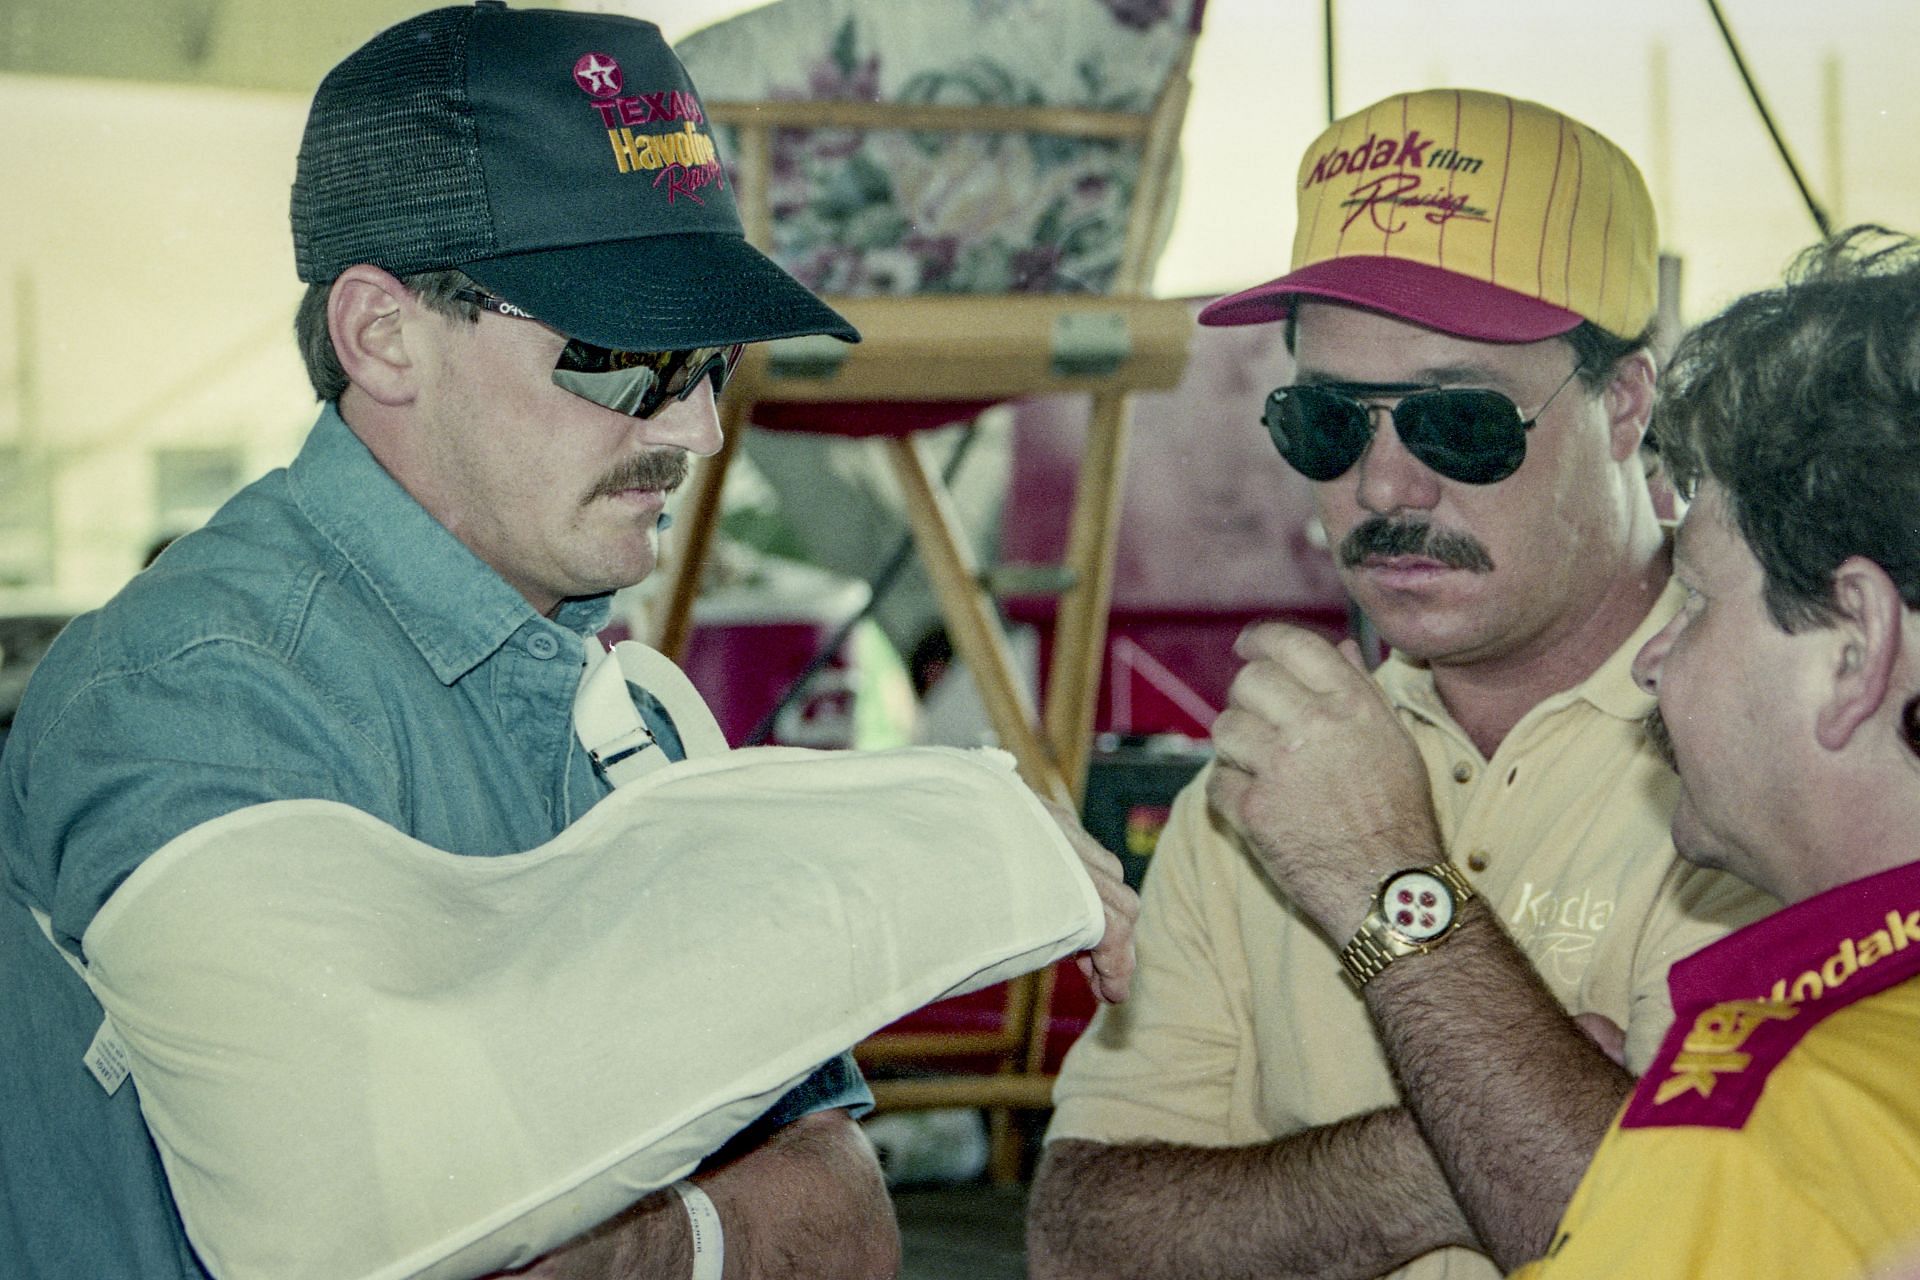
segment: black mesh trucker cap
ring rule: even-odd
[[[654,24],[614,15],[509,9],[498,0],[427,11],[382,32],[330,71],[315,94],[300,151],[291,210],[298,273],[308,283],[329,281],[351,264],[371,263],[399,275],[453,266],[568,336],[619,349],[664,350],[824,333],[857,342],[855,328],[745,240],[728,176],[693,84]]]

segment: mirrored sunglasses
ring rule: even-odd
[[[1489,484],[1509,477],[1526,458],[1526,434],[1578,372],[1577,366],[1530,418],[1508,396],[1494,390],[1401,383],[1333,383],[1277,387],[1267,398],[1262,419],[1278,452],[1296,471],[1314,481],[1330,481],[1346,473],[1362,457],[1374,433],[1372,398],[1399,396],[1389,412],[1400,441],[1415,458],[1439,475],[1462,483]]]
[[[569,338],[551,375],[555,384],[576,395],[637,419],[653,418],[669,401],[684,401],[710,376],[715,397],[720,396],[738,363],[745,344],[735,344],[653,352],[619,350]],[[506,317],[538,322],[535,316],[505,300],[476,289],[456,289],[451,297]]]

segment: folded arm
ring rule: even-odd
[[[1432,953],[1400,959],[1366,985],[1365,1002],[1406,1104],[1492,1258],[1508,1269],[1540,1254],[1633,1080],[1563,1010],[1483,901],[1469,901],[1460,909],[1460,927]],[[1393,871],[1432,864],[1445,857],[1420,756],[1373,682],[1315,635],[1272,625],[1243,632],[1237,651],[1248,660],[1213,731],[1222,766],[1211,777],[1210,802],[1242,835],[1267,872],[1334,946],[1352,937],[1369,910],[1376,887]]]
[[[1506,1270],[1546,1253],[1553,1231],[1612,1121],[1633,1087],[1634,1079],[1565,1013],[1483,902],[1466,906],[1463,925],[1439,952],[1392,966],[1367,986],[1367,1003],[1398,1081],[1469,1220],[1480,1226],[1492,1256]]]
[[[1063,1138],[1047,1146],[1029,1204],[1028,1257],[1033,1280],[1156,1278],[1314,1277],[1318,1280],[1367,1280],[1444,1245],[1478,1246],[1433,1156],[1407,1112],[1396,1107],[1362,1115],[1274,1142],[1241,1147],[1205,1147],[1164,1144],[1115,1145]]]
[[[1205,772],[1175,802],[1144,889],[1135,992],[1126,1007],[1103,1010],[1067,1059],[1056,1094],[1056,1127],[1035,1178],[1028,1216],[1028,1262],[1035,1280],[1063,1277],[1374,1276],[1444,1245],[1477,1246],[1434,1158],[1407,1112],[1388,1106],[1388,1086],[1356,1092],[1353,1108],[1383,1107],[1274,1140],[1228,1145],[1259,1132],[1234,1123],[1236,1083],[1246,1069],[1248,963],[1286,965],[1287,948],[1250,956],[1232,942],[1237,933],[1306,930],[1284,910],[1248,910],[1268,892],[1238,843],[1208,810]],[[1339,1021],[1313,1050],[1338,1059],[1371,1038],[1358,1007],[1338,998],[1325,1009]],[[1289,1114],[1309,1114],[1316,1108],[1289,1086],[1272,1082]],[[1376,1070],[1369,1061],[1340,1064],[1330,1070]],[[1301,936],[1302,951],[1317,949],[1317,940]]]

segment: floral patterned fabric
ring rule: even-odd
[[[1127,211],[1139,170],[1139,148],[1119,142],[1008,134],[946,134],[789,129],[775,134],[772,181],[775,260],[817,292],[847,295],[1109,291],[1124,245]],[[1143,112],[1150,109],[1180,50],[1193,0],[783,0],[687,36],[676,48],[706,100],[844,100],[1000,106],[1060,106]]]

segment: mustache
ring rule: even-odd
[[[1678,772],[1677,759],[1670,733],[1660,710],[1657,706],[1642,719],[1643,730],[1650,745],[1671,771]]]
[[[1491,572],[1495,564],[1485,546],[1469,534],[1440,529],[1424,521],[1390,520],[1382,516],[1372,516],[1358,525],[1343,538],[1338,549],[1339,563],[1346,568],[1358,567],[1370,556],[1392,557],[1413,556],[1430,559],[1449,567],[1479,573]]]
[[[596,483],[587,496],[587,502],[635,489],[654,491],[672,492],[686,480],[691,461],[686,451],[675,449],[660,449],[636,454],[625,460]]]

